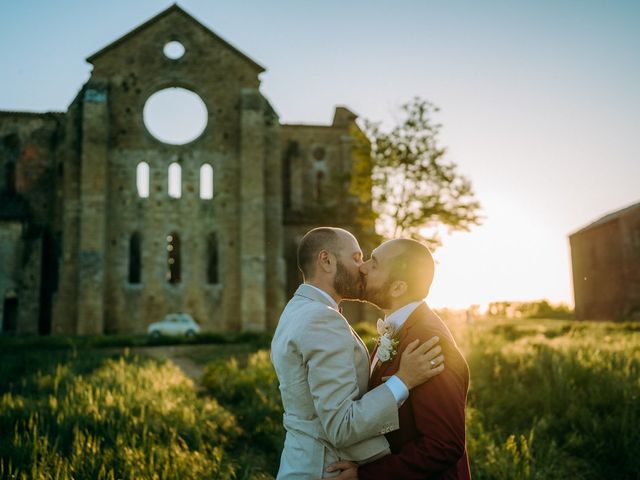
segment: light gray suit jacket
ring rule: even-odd
[[[368,392],[369,358],[367,348],[342,315],[332,307],[330,301],[312,287],[302,284],[288,303],[281,316],[271,344],[271,358],[278,377],[284,410],[284,424],[286,435],[277,480],[314,479],[332,476],[323,471],[328,465],[340,459],[345,459],[363,463],[389,453],[388,444],[383,434],[399,428],[398,410],[394,396],[385,384]]]

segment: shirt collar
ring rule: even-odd
[[[313,285],[306,283],[304,284],[308,286],[315,289],[316,290],[328,299],[335,310],[338,310],[338,305],[337,303],[328,293],[321,289]]]
[[[386,317],[386,321],[390,323],[396,332],[401,328],[408,318],[415,310],[415,309],[425,301],[418,301],[409,303],[398,309]]]

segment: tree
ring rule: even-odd
[[[383,131],[378,123],[364,120],[362,134],[355,136],[355,158],[370,157],[372,172],[371,179],[372,205],[377,217],[376,226],[379,233],[386,238],[408,237],[423,241],[433,249],[441,245],[440,233],[444,227],[447,231],[469,231],[472,226],[480,224],[480,204],[475,198],[471,182],[457,171],[457,165],[444,159],[446,149],[437,144],[441,125],[434,122],[432,115],[440,110],[435,105],[423,99],[417,97],[402,106],[403,120],[390,131]]]

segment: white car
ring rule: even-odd
[[[200,332],[200,327],[188,313],[173,313],[171,314],[167,314],[161,321],[150,324],[147,329],[149,336],[158,337],[161,335],[184,335],[191,338]]]

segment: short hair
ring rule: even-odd
[[[393,257],[389,277],[390,281],[401,280],[408,284],[408,293],[413,297],[417,299],[422,299],[427,297],[433,280],[435,267],[433,258],[431,252],[424,244],[412,239],[398,239],[394,241],[400,244],[400,252]]]
[[[318,227],[306,233],[300,242],[297,251],[297,264],[298,268],[302,273],[304,280],[315,273],[315,262],[320,251],[325,250],[337,255],[339,239],[335,229],[330,227]]]

